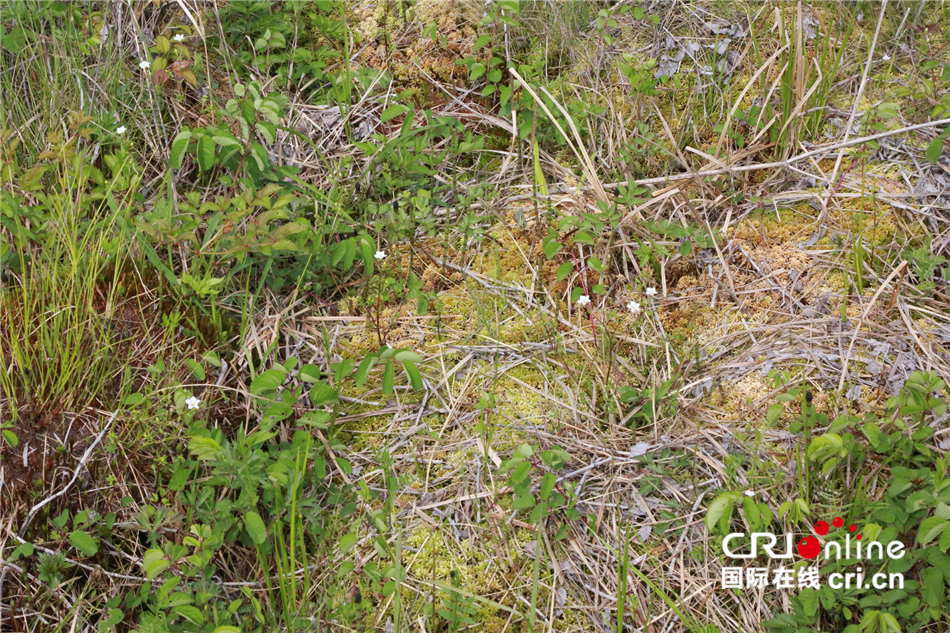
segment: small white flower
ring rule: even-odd
[[[188,408],[188,409],[195,410],[199,408],[200,404],[200,400],[194,396],[190,396],[185,402]]]
[[[174,36],[173,40],[177,42],[183,42],[185,38],[183,34],[179,33]]]
[[[579,305],[589,305],[591,302],[590,297],[586,295],[582,295],[578,298],[577,303]]]
[[[146,70],[150,68],[150,62],[147,60],[143,60],[139,63],[139,67],[144,70]]]
[[[375,253],[375,259],[380,260],[386,258],[386,254],[385,252],[380,250]]]
[[[120,135],[124,134],[127,130],[126,126],[121,126],[116,129],[116,133]]]
[[[647,296],[654,296],[658,293],[655,287],[650,287],[645,290]]]
[[[890,56],[885,53],[886,54],[883,54],[882,60],[885,61],[885,62],[890,60],[891,58]]]
[[[626,306],[628,310],[632,313],[636,314],[640,312],[642,306],[638,302],[631,300]]]
[[[748,497],[753,497],[755,496],[755,492],[752,490],[747,490],[743,493]]]

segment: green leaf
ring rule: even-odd
[[[337,391],[327,384],[323,382],[316,382],[309,392],[310,400],[312,406],[316,407],[334,403],[338,401],[338,395]]]
[[[928,567],[920,571],[921,579],[921,586],[923,590],[923,600],[930,606],[936,608],[943,606],[945,594],[943,571],[935,567]]]
[[[799,597],[805,614],[813,618],[817,613],[819,602],[819,592],[812,588],[805,588],[800,592]]]
[[[548,239],[545,243],[543,247],[544,252],[546,259],[550,260],[561,250],[562,246],[560,242],[555,239]]]
[[[205,372],[201,365],[197,362],[191,359],[185,359],[184,362],[194,376],[200,381],[205,381]]]
[[[33,544],[28,542],[24,542],[15,549],[13,551],[8,558],[8,562],[16,562],[21,556],[26,557],[30,556],[34,553],[35,549]]]
[[[221,448],[220,444],[211,438],[195,436],[191,438],[188,446],[189,452],[199,460],[216,460]]]
[[[202,171],[208,171],[213,167],[214,161],[214,156],[215,144],[213,139],[210,134],[205,134],[198,140],[197,155],[199,167]]]
[[[255,545],[261,546],[266,541],[267,535],[266,527],[261,517],[257,512],[251,511],[244,514],[244,526]]]
[[[354,547],[357,541],[357,535],[353,533],[349,533],[340,538],[339,544],[339,548],[341,553],[345,553]]]
[[[711,532],[724,516],[731,516],[731,514],[736,497],[736,493],[732,492],[725,492],[716,497],[709,506],[705,520],[707,530]]]
[[[240,147],[241,143],[232,135],[225,135],[213,135],[212,140],[218,145],[222,147],[232,146],[236,146]]]
[[[170,563],[164,558],[164,554],[161,549],[154,548],[146,551],[143,557],[143,570],[145,571],[147,580],[150,581],[170,567]]]
[[[414,391],[421,391],[423,387],[423,379],[415,363],[409,360],[402,361],[404,370]]]
[[[11,448],[16,448],[18,445],[18,439],[17,435],[13,432],[9,430],[3,430],[1,434],[4,439]]]
[[[921,523],[918,533],[918,543],[923,546],[927,545],[945,531],[950,522],[938,516],[934,516],[926,519]]]
[[[71,544],[87,556],[93,556],[98,552],[99,548],[97,540],[84,531],[78,530],[71,533],[69,537]]]
[[[259,395],[265,392],[276,390],[283,382],[286,376],[283,370],[274,368],[265,371],[260,374],[251,382],[250,389],[251,393],[255,395]]]
[[[931,142],[926,151],[926,155],[930,162],[936,164],[943,152],[943,146],[945,137],[944,135],[940,135]]]
[[[394,355],[395,360],[402,362],[407,361],[415,363],[420,363],[424,360],[419,354],[410,350],[399,350]]]
[[[557,282],[560,282],[567,278],[573,270],[573,262],[566,262],[559,266],[556,272],[556,278]]]
[[[394,363],[392,359],[387,359],[385,366],[382,385],[382,390],[385,395],[390,395],[393,393],[394,383]]]
[[[484,34],[479,36],[473,46],[472,50],[473,52],[477,51],[487,45],[491,40],[491,36],[488,34]]]
[[[532,508],[536,505],[536,501],[533,495],[529,494],[525,494],[523,495],[515,496],[512,505],[513,509],[522,510]]]
[[[405,106],[400,104],[395,104],[385,109],[380,117],[380,122],[386,122],[404,113],[409,109]]]
[[[173,141],[169,157],[170,165],[173,169],[180,169],[183,163],[184,155],[192,138],[192,133],[186,130],[179,133]]]
[[[374,246],[369,243],[365,238],[360,243],[361,252],[364,263],[365,271],[366,275],[372,276],[374,272],[374,263],[375,253]]]
[[[939,547],[942,552],[946,552],[950,547],[950,529],[944,529],[940,537],[939,543]]]
[[[354,376],[354,381],[357,387],[362,387],[367,380],[369,371],[376,362],[376,355],[370,355],[365,357],[359,366]]]
[[[470,71],[470,80],[475,81],[484,75],[486,71],[486,66],[481,63],[476,63],[471,66]]]
[[[213,631],[213,633],[242,633],[241,629],[235,626],[229,625],[223,625],[216,627]]]
[[[99,621],[97,627],[99,632],[105,632],[110,630],[124,619],[125,615],[122,610],[115,608],[111,608],[108,613],[108,617]]]
[[[553,473],[546,473],[543,478],[541,483],[540,498],[545,502],[554,488],[557,479]]]
[[[310,364],[305,364],[299,370],[297,375],[303,382],[313,383],[317,382],[322,374],[321,370],[316,365]]]
[[[192,623],[198,625],[203,624],[204,618],[200,610],[194,606],[188,605],[175,606],[171,611],[174,614],[180,615]]]
[[[222,366],[222,363],[218,356],[215,352],[209,350],[203,354],[202,359],[209,364],[214,367],[219,368]]]

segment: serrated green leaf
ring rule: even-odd
[[[926,519],[921,523],[918,533],[918,543],[923,546],[927,545],[945,531],[950,522],[938,516],[934,516]]]
[[[303,382],[314,383],[318,381],[322,374],[321,370],[316,365],[310,364],[306,364],[300,368],[297,375]]]
[[[327,384],[319,381],[313,385],[309,392],[310,401],[312,406],[316,407],[334,403],[338,401],[338,395],[337,391]]]
[[[803,588],[799,595],[799,599],[806,615],[813,617],[817,614],[819,603],[819,592],[812,588]]]
[[[400,104],[395,104],[385,109],[380,116],[380,122],[386,122],[404,113],[409,109],[405,106]]]
[[[152,580],[170,567],[170,563],[164,558],[164,554],[161,549],[153,548],[145,552],[142,565],[145,572],[147,580]]]
[[[205,134],[199,139],[197,149],[197,156],[199,167],[202,171],[208,171],[213,167],[214,159],[215,144],[213,139],[209,134]]]
[[[557,282],[560,282],[567,278],[573,270],[573,262],[566,262],[560,265],[556,272],[556,278]]]
[[[236,146],[240,147],[241,143],[235,138],[231,135],[215,135],[211,138],[216,144],[222,147],[232,146]]]
[[[221,449],[220,444],[211,438],[195,436],[191,438],[188,446],[189,452],[199,460],[215,460]]]
[[[546,501],[554,488],[556,481],[556,476],[552,473],[546,473],[542,479],[540,493],[540,498],[544,501]]]
[[[173,143],[170,152],[169,160],[171,168],[175,169],[179,169],[182,167],[184,156],[191,141],[191,132],[181,132]],[[187,136],[182,136],[183,134],[187,134]]]
[[[261,373],[251,382],[250,389],[251,393],[255,395],[259,395],[265,392],[276,390],[283,382],[286,376],[285,372],[281,369],[272,368]]]
[[[360,243],[361,254],[364,262],[365,271],[366,275],[373,276],[374,270],[375,248],[364,239]]]

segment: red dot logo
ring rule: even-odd
[[[842,517],[837,517],[833,519],[833,523],[834,527],[839,528],[843,527],[844,521]]]
[[[814,528],[815,532],[820,536],[823,536],[829,533],[829,524],[823,520],[819,520],[819,521],[815,523]]]
[[[855,524],[851,524],[848,529],[852,533],[856,531],[856,526]]]
[[[813,559],[817,558],[820,552],[820,545],[817,539],[810,537],[805,537],[798,543],[798,551],[801,556],[808,559]]]
[[[856,540],[860,540],[862,539],[862,535],[858,534],[856,538],[858,539]]]

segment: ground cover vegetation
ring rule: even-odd
[[[947,470],[950,357],[950,158],[950,7],[941,2],[805,2],[456,0],[28,1],[0,3],[0,630],[37,632],[520,631],[875,633],[946,631],[950,623],[950,478]],[[822,578],[861,565],[905,577],[900,588],[722,586],[727,534],[762,532],[843,543],[847,532],[822,534],[813,526],[833,518],[883,542],[900,541],[905,557],[819,560]],[[760,557],[747,564],[775,571],[783,561]]]

